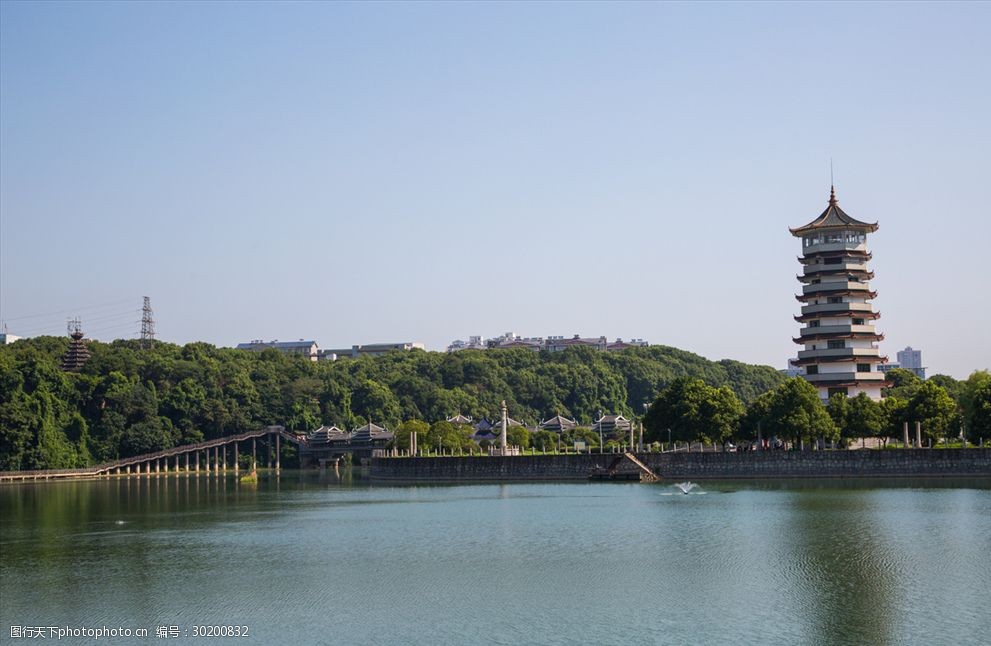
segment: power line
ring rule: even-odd
[[[51,321],[41,322],[36,322],[32,327],[18,329],[19,333],[26,336],[39,336],[48,333],[58,333],[65,325],[64,319],[56,323],[53,318]],[[86,317],[86,323],[90,324],[94,322],[110,322],[120,320],[127,318],[133,320],[133,316],[141,310],[127,310],[123,311],[103,314],[90,318]]]
[[[104,308],[125,303],[132,302],[137,299],[133,298],[112,302],[62,310],[39,314],[34,314],[10,318],[5,316],[3,320],[8,322],[35,318],[39,318],[51,316],[71,314],[73,313],[95,309]]]

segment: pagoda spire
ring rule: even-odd
[[[831,206],[835,206],[837,205],[837,201],[835,193],[835,189],[833,185],[831,184],[830,192],[829,205]]]

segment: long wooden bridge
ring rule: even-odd
[[[103,464],[75,469],[0,472],[0,481],[48,480],[53,479],[96,477],[115,475],[140,474],[145,475],[191,472],[219,473],[228,471],[229,466],[236,474],[239,470],[238,460],[241,443],[249,441],[253,465],[257,463],[257,439],[265,439],[269,450],[274,440],[275,458],[275,468],[280,469],[280,457],[281,439],[285,439],[300,446],[306,446],[305,438],[288,432],[281,426],[268,426],[261,429],[126,458]],[[229,461],[228,450],[230,446],[233,460]]]

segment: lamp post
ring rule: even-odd
[[[600,453],[604,453],[604,448],[602,430],[602,413],[601,408],[598,412],[598,421],[597,423],[600,442]]]

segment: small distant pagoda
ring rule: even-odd
[[[805,325],[794,342],[803,346],[794,365],[804,368],[804,377],[819,389],[820,398],[825,399],[837,392],[851,397],[865,391],[874,401],[881,399],[881,389],[885,382],[885,373],[878,371],[878,364],[887,362],[887,357],[881,356],[877,344],[884,336],[876,332],[874,322],[880,315],[870,303],[878,294],[870,290],[869,282],[874,276],[867,263],[873,258],[867,248],[866,237],[878,229],[877,223],[861,222],[848,215],[839,206],[832,186],[827,209],[809,224],[789,230],[793,235],[802,239],[803,253],[799,260],[804,266],[804,272],[796,278],[803,284],[802,291],[796,298],[802,303],[801,314],[794,319]]]
[[[90,353],[85,344],[80,319],[76,318],[69,321],[67,325],[68,333],[71,339],[70,345],[63,358],[62,365],[62,371],[75,372],[80,371],[90,357]]]

